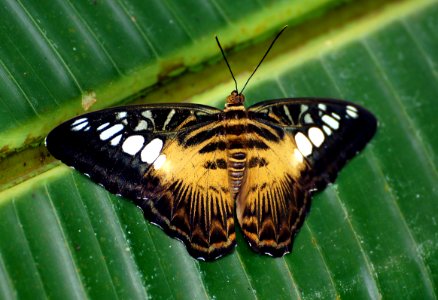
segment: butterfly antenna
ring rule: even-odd
[[[276,36],[271,43],[269,47],[260,61],[248,79],[244,85],[240,93],[241,94],[242,94],[248,83],[264,60],[270,51],[276,41],[283,32],[287,27],[287,26],[288,25],[284,26]]]
[[[224,59],[230,72],[235,84],[235,90],[237,93],[238,89],[237,86],[237,82],[231,68],[229,63],[226,57],[223,49],[221,45],[217,36],[215,38],[220,49]]]

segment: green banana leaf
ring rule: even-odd
[[[29,298],[223,299],[264,299],[389,298],[436,299],[438,292],[438,118],[438,0],[378,1],[268,1],[169,1],[27,1],[4,0],[0,6],[0,155],[0,299]],[[244,83],[268,46],[273,34],[286,24],[290,25],[250,83],[245,92],[248,105],[266,99],[306,96],[342,98],[357,102],[374,112],[379,120],[378,133],[365,150],[344,168],[336,182],[315,197],[308,217],[295,241],[292,253],[276,259],[252,252],[238,231],[238,246],[233,253],[213,262],[200,262],[189,256],[183,245],[143,219],[142,212],[128,200],[117,197],[50,157],[42,142],[49,130],[64,120],[84,112],[122,103],[141,103],[188,101],[221,107],[234,86],[213,38],[218,35],[224,47],[232,50],[229,59],[240,86]]]

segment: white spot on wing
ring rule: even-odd
[[[356,107],[349,105],[348,105],[346,110],[347,114],[353,118],[357,118],[358,116],[358,111]]]
[[[357,117],[357,113],[347,110],[347,114],[354,119],[358,118]]]
[[[104,129],[109,126],[109,124],[111,123],[107,122],[103,124],[98,127],[97,126],[97,131],[103,130]]]
[[[339,115],[336,113],[332,112],[332,114],[331,114],[335,119],[340,120],[341,119]]]
[[[141,120],[134,129],[134,131],[139,131],[146,130],[148,126],[148,124],[145,120]]]
[[[175,113],[175,109],[172,109],[168,115],[163,125],[162,131],[163,130],[165,130],[167,125],[168,125]]]
[[[339,128],[339,122],[332,117],[328,115],[324,115],[322,118],[323,122],[329,126],[330,127],[336,130],[337,129]]]
[[[150,110],[147,110],[142,112],[142,116],[143,116],[147,119],[149,119],[152,123],[152,124],[155,129],[155,124],[154,119]]]
[[[88,125],[88,121],[84,121],[86,122],[80,123],[72,128],[71,130],[73,131],[77,131],[81,130]]]
[[[317,147],[321,146],[321,145],[324,141],[325,137],[324,134],[320,128],[316,127],[311,127],[308,132],[308,135],[312,143]]]
[[[304,159],[303,156],[299,150],[295,148],[294,151],[293,155],[296,160],[301,163],[302,163]]]
[[[163,165],[166,161],[166,155],[164,154],[160,154],[162,155],[159,155],[157,159],[155,161],[153,165],[156,170],[159,170]]]
[[[308,113],[304,116],[304,120],[305,124],[313,124],[314,122],[310,114]]]
[[[127,139],[123,142],[122,149],[123,151],[128,154],[133,155],[137,154],[142,148],[145,140],[143,136],[139,135],[133,135],[126,138]]]
[[[79,124],[84,122],[87,121],[87,118],[82,118],[75,120],[71,125],[72,127]]]
[[[119,144],[122,137],[122,134],[120,134],[118,135],[111,140],[110,143],[113,146],[117,146]]]
[[[332,131],[328,126],[324,125],[323,124],[323,129],[327,136],[331,135]]]
[[[144,117],[149,119],[152,118],[152,114],[150,110],[147,110],[142,112],[142,116],[144,116]]]
[[[140,120],[140,123],[139,121],[136,127],[135,125],[134,131],[140,131],[148,129],[148,122],[147,122],[144,120]]]
[[[307,156],[311,154],[312,152],[312,145],[309,140],[303,133],[299,132],[295,135],[295,141],[297,145],[299,151],[300,151],[302,155]]]
[[[358,114],[354,112],[347,110],[347,114],[353,118],[357,118],[358,116]]]
[[[347,110],[349,110],[357,113],[358,112],[357,108],[351,105],[347,105],[346,109],[347,107]]]
[[[283,108],[284,112],[288,118],[291,123],[291,124],[295,124],[294,123],[289,110],[287,106],[285,105],[283,105]]]
[[[322,104],[318,104],[318,108],[325,111],[326,109],[326,105],[321,103]]]
[[[122,130],[123,130],[124,126],[121,124],[116,124],[107,129],[102,132],[99,137],[100,137],[101,140],[106,140],[113,136]]]
[[[127,112],[125,111],[121,111],[123,112],[119,112],[116,114],[116,118],[119,120],[125,118],[126,118],[127,114]]]
[[[141,153],[141,160],[146,163],[150,164],[155,161],[160,154],[161,151],[163,146],[163,142],[160,138],[155,138],[145,146]]]

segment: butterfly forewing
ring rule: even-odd
[[[332,99],[310,98],[298,98],[296,99],[284,99],[259,103],[249,108],[250,117],[262,122],[269,122],[282,127],[286,134],[293,139],[299,152],[293,152],[297,155],[301,154],[310,167],[307,171],[303,173],[300,182],[306,189],[315,190],[322,189],[329,183],[333,182],[341,168],[358,152],[362,150],[375,133],[377,128],[377,120],[369,111],[354,103]]]
[[[150,221],[159,225],[170,235],[181,239],[193,256],[202,259],[212,259],[220,256],[229,251],[235,244],[233,211],[234,207],[227,184],[226,159],[225,149],[205,154],[198,150],[210,143],[219,142],[223,135],[211,136],[207,134],[218,122],[220,110],[199,105],[179,104],[166,106],[156,105],[132,106],[104,110],[87,114],[71,120],[54,129],[47,138],[46,143],[49,150],[55,157],[84,173],[113,193],[122,195],[132,199],[143,209],[145,215]]]

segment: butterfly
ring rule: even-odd
[[[278,257],[291,251],[293,241],[309,210],[312,194],[334,181],[340,169],[358,152],[363,149],[376,132],[377,120],[369,111],[353,103],[333,99],[311,98],[291,98],[266,101],[244,108],[244,94],[236,89],[227,98],[224,110],[197,104],[151,104],[111,108],[85,114],[72,119],[53,129],[46,138],[46,146],[53,156],[83,173],[112,193],[131,199],[141,208],[146,219],[162,228],[167,234],[182,241],[192,256],[202,260],[213,260],[230,252],[236,246],[235,216],[250,247],[257,252]]]

